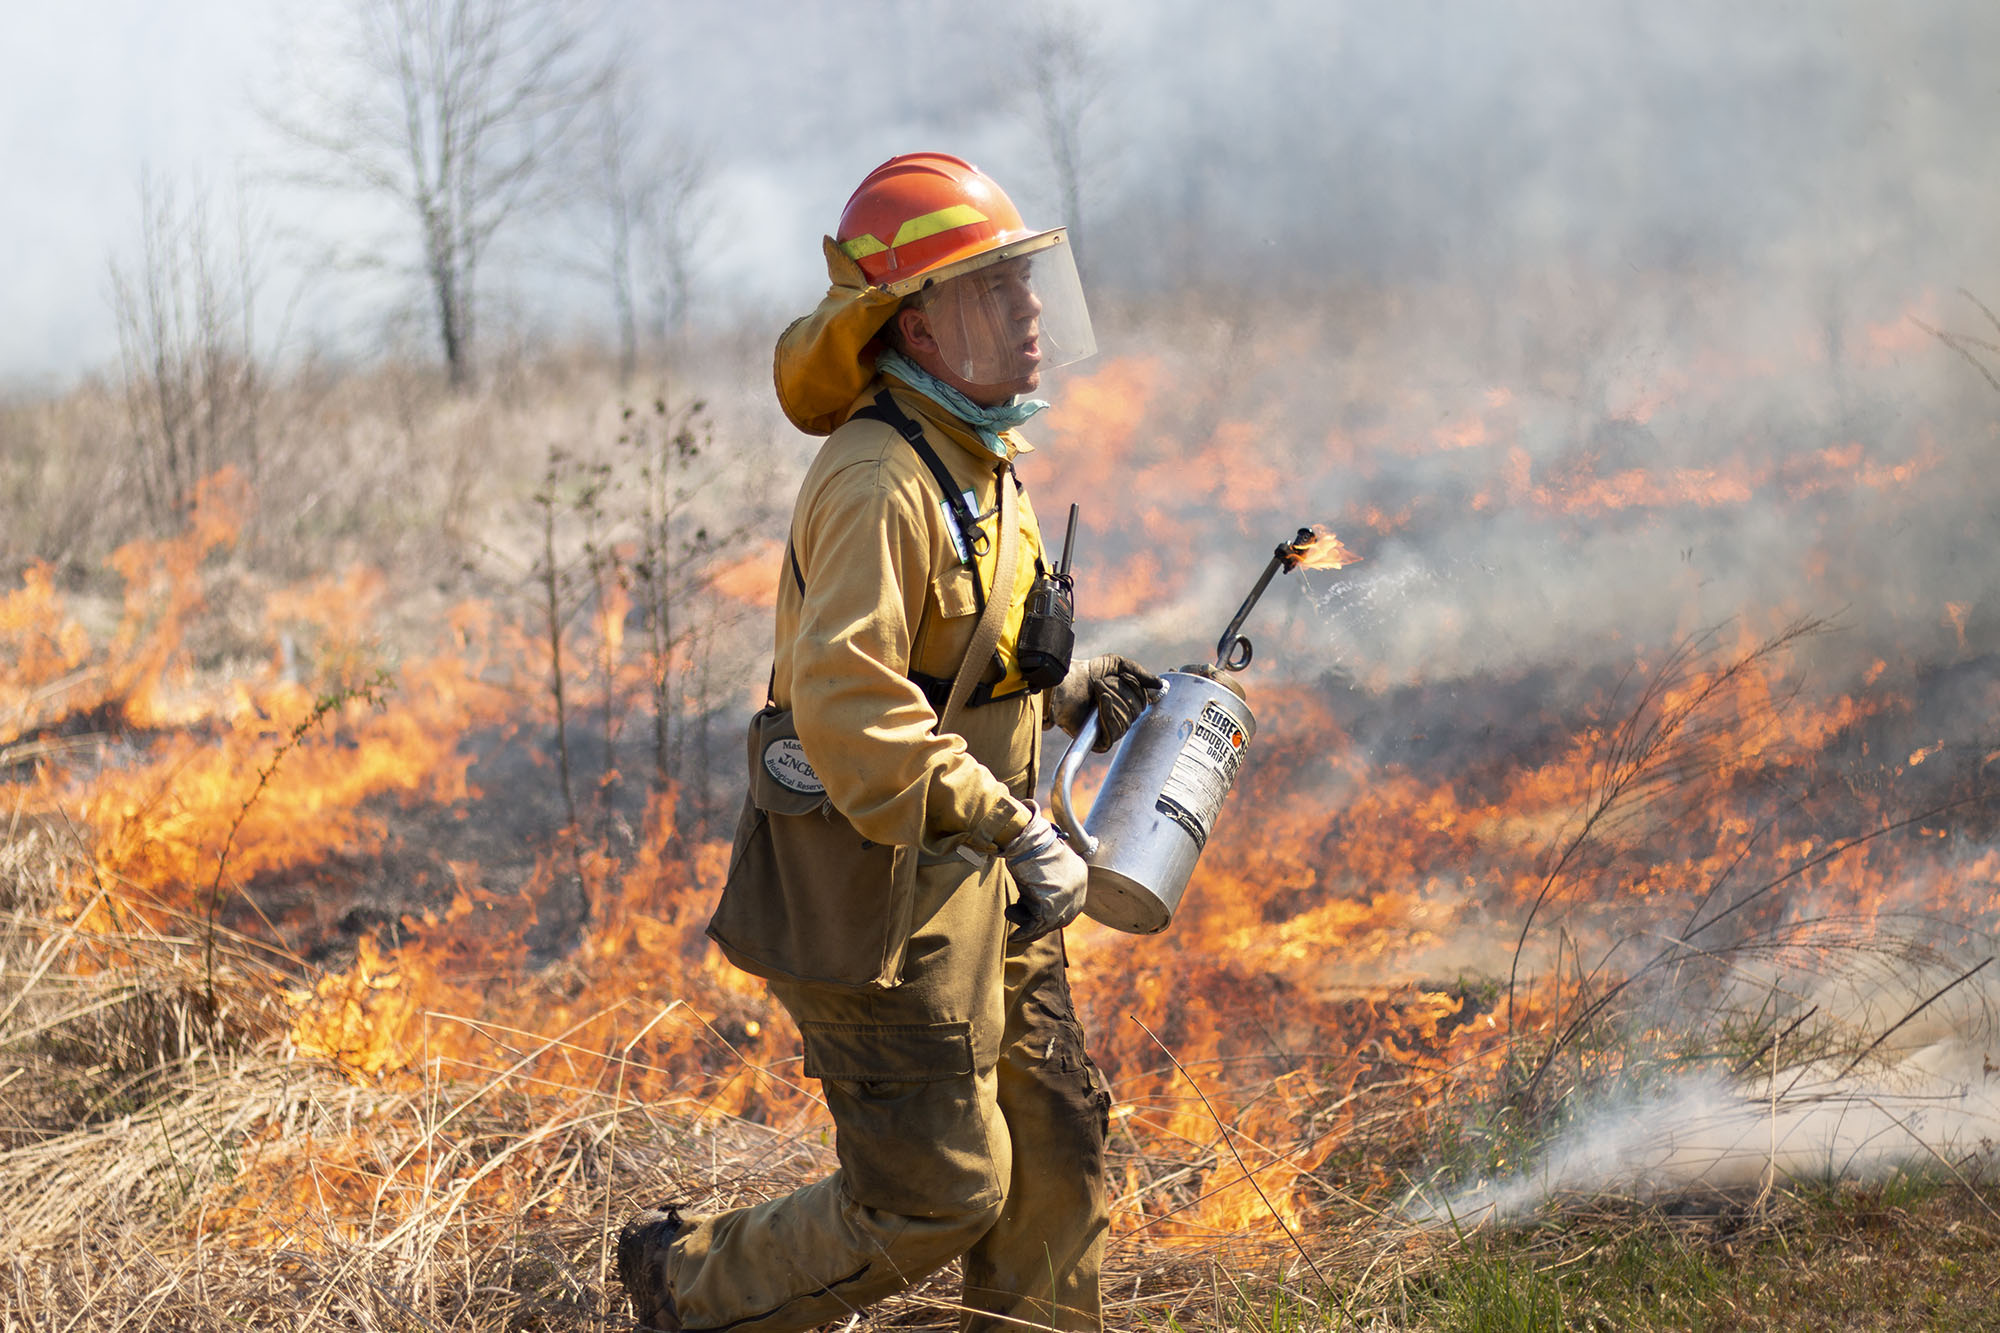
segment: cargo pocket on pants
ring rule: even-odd
[[[805,1075],[821,1080],[836,1129],[836,1150],[849,1193],[862,1205],[903,1216],[945,1217],[987,1208],[1004,1194],[987,1128],[989,1116],[974,1069],[969,1022],[925,1024],[865,1024],[801,1021]]]

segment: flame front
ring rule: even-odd
[[[1069,936],[1078,1001],[1113,1089],[1117,1234],[1138,1243],[1189,1243],[1306,1229],[1336,1197],[1383,1205],[1402,1189],[1399,1163],[1356,1155],[1356,1141],[1417,1143],[1477,1094],[1523,1083],[1522,1063],[1673,942],[1688,956],[1748,933],[1790,945],[1807,918],[1865,934],[1907,911],[1966,937],[2000,917],[2000,859],[1981,820],[1999,741],[1965,727],[1999,703],[1991,597],[1974,574],[1940,569],[1937,587],[1885,579],[1867,546],[1885,527],[1968,522],[1952,493],[1967,484],[1929,422],[1867,445],[1801,432],[1790,449],[1652,458],[1661,431],[1721,411],[1725,395],[1791,371],[1723,353],[1592,388],[1595,416],[1573,430],[1545,386],[1482,387],[1465,403],[1419,381],[1317,430],[1299,430],[1265,392],[1283,364],[1247,374],[1249,403],[1207,404],[1169,353],[1109,362],[1069,385],[1036,493],[1088,493],[1078,601],[1102,647],[1187,651],[1186,626],[1212,620],[1218,588],[1306,503],[1372,535],[1366,568],[1334,581],[1361,558],[1325,527],[1297,554],[1305,585],[1246,677],[1259,733],[1170,933],[1138,940],[1086,923]],[[128,591],[116,624],[93,635],[38,566],[0,597],[0,769],[23,817],[79,821],[91,858],[65,889],[72,926],[99,935],[107,969],[134,919],[196,939],[207,921],[265,948],[290,971],[289,1045],[375,1091],[437,1075],[512,1081],[545,1108],[611,1097],[704,1122],[824,1125],[783,1011],[706,946],[702,931],[726,870],[735,776],[642,783],[633,764],[649,746],[704,743],[733,764],[737,701],[763,684],[754,664],[711,682],[698,649],[668,633],[642,644],[632,587],[610,580],[551,637],[522,608],[467,601],[442,618],[435,641],[391,656],[370,638],[394,572],[357,569],[264,596],[259,666],[216,669],[187,647],[249,494],[229,476],[206,489],[182,538],[127,546],[113,559]],[[509,1200],[544,1142],[453,1176],[422,1160],[373,1161],[362,1129],[341,1143],[291,1141],[273,1120],[205,1226],[254,1236],[273,1197],[357,1227],[389,1204],[458,1191]],[[717,561],[688,616],[715,624],[769,607],[782,548],[772,541]],[[1809,609],[1866,597],[1881,617],[1845,639],[1799,623]],[[1604,1069],[1636,1056],[1609,1048],[1578,1055]],[[1312,440],[1291,456],[1250,456],[1282,439]],[[679,710],[655,738],[648,709]]]

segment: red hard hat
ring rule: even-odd
[[[927,276],[950,276],[974,266],[964,262],[1042,234],[1029,229],[1006,194],[985,174],[957,157],[936,153],[914,153],[896,156],[870,172],[846,204],[835,237],[843,252],[856,261],[871,284],[903,292],[915,290]]]

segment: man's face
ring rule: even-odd
[[[913,361],[982,405],[997,405],[1038,388],[1041,376],[1040,315],[1043,307],[1031,283],[1030,257],[1023,256],[990,265],[942,283],[921,303],[897,316]]]

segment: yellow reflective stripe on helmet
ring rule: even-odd
[[[864,233],[852,239],[839,243],[840,249],[851,259],[858,260],[884,251],[889,248],[872,234]]]
[[[987,216],[968,204],[957,204],[902,222],[890,246],[896,247],[966,225],[987,221]]]

